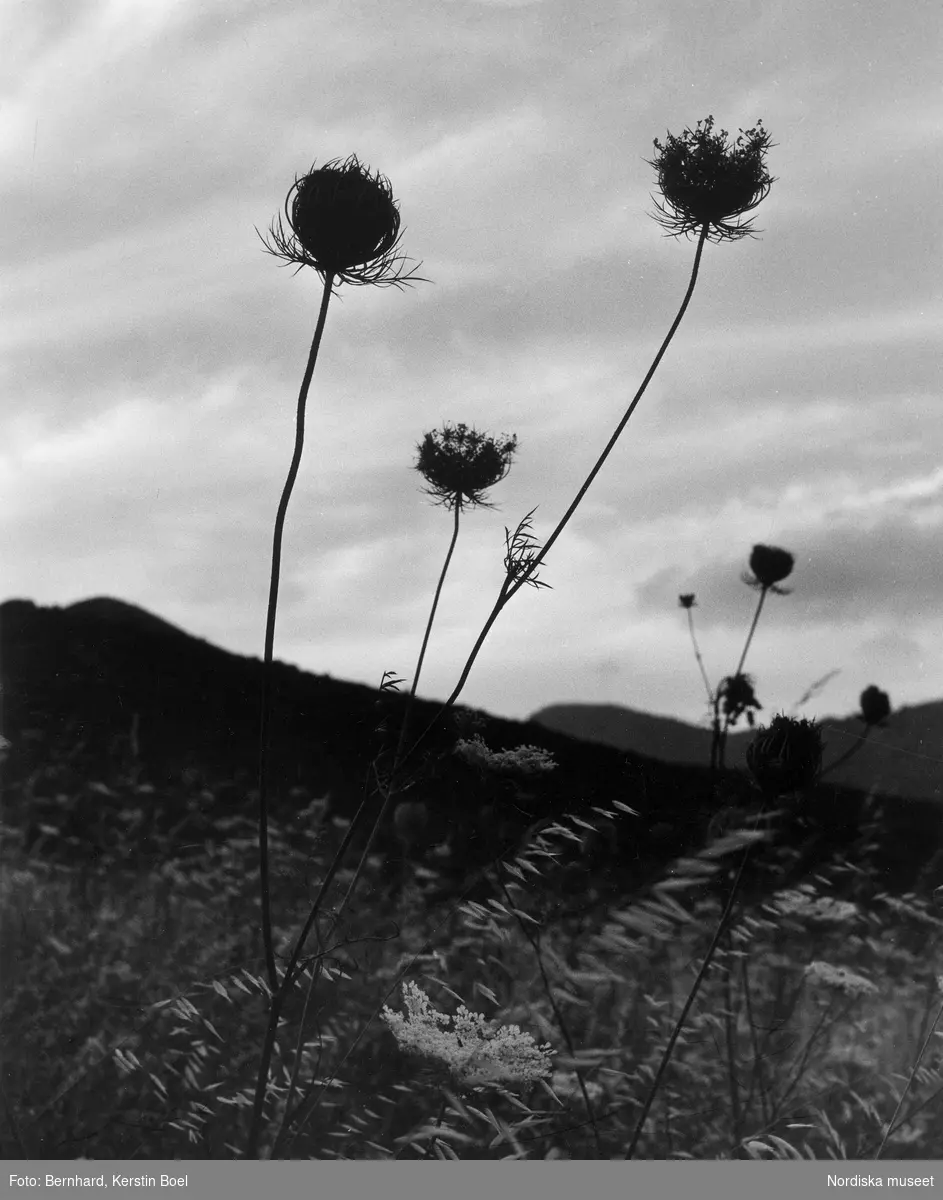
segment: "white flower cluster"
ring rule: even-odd
[[[858,915],[858,909],[855,904],[825,896],[820,896],[803,889],[784,891],[774,897],[775,909],[779,914],[786,916],[796,916],[800,918],[830,924],[844,923]]]
[[[477,733],[471,740],[461,739],[457,743],[453,751],[468,763],[494,771],[525,775],[533,775],[548,772],[556,768],[552,753],[534,745],[521,745],[512,750],[500,751],[492,751]]]
[[[843,992],[845,995],[857,997],[877,993],[877,987],[862,976],[844,967],[839,967],[817,960],[808,965],[805,970],[806,977],[815,983],[819,983]]]
[[[532,1036],[515,1025],[492,1028],[483,1016],[460,1006],[454,1018],[433,1009],[429,998],[415,982],[408,981],[401,985],[406,1014],[397,1013],[385,1006],[381,1014],[402,1048],[434,1059],[447,1067],[458,1084],[470,1088],[484,1087],[490,1084],[527,1083],[551,1075],[550,1044],[536,1045]]]

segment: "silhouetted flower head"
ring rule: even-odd
[[[360,285],[401,285],[419,277],[406,267],[406,258],[397,252],[400,238],[400,215],[388,180],[378,172],[372,175],[354,154],[344,160],[334,159],[296,179],[284,204],[285,220],[277,216],[262,244],[269,252],[287,262],[314,268],[323,277],[331,276],[339,282]]]
[[[450,509],[467,504],[487,507],[486,490],[505,477],[509,470],[517,445],[517,436],[495,438],[460,423],[428,432],[417,446],[418,456],[415,468],[429,484],[426,492]]]
[[[746,715],[749,725],[754,726],[753,709],[759,710],[763,708],[755,695],[753,678],[745,672],[737,675],[724,677],[719,686],[718,693],[723,701],[723,710],[730,726],[735,726],[741,715]]]
[[[706,225],[708,241],[734,240],[753,233],[752,222],[736,220],[759,205],[768,193],[773,180],[766,167],[766,154],[772,143],[760,120],[754,128],[741,132],[731,143],[726,130],[713,131],[714,119],[709,115],[692,130],[688,128],[679,136],[669,133],[664,144],[655,139],[656,156],[648,162],[657,172],[662,201],[656,200],[656,219],[671,236],[700,232]]]
[[[695,593],[691,593],[689,594],[683,594],[679,595],[679,606],[685,609],[690,609],[696,606]]]
[[[861,719],[869,726],[883,725],[891,710],[891,705],[888,694],[878,689],[875,685],[871,685],[862,692],[860,698]]]
[[[751,574],[743,576],[744,582],[757,589],[769,589],[780,595],[789,595],[788,590],[775,586],[791,574],[794,566],[794,556],[785,550],[756,543],[753,548],[749,562]]]
[[[748,767],[763,790],[772,795],[809,787],[814,783],[821,769],[822,749],[821,732],[814,721],[776,715],[768,728],[761,728],[747,750],[746,758]]]

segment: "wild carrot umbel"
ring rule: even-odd
[[[751,232],[749,222],[735,223],[737,219],[760,204],[774,182],[766,167],[766,154],[772,143],[761,124],[729,143],[726,131],[714,133],[712,116],[676,137],[670,133],[664,146],[655,140],[656,155],[648,164],[655,168],[662,201],[656,201],[657,219],[671,236],[697,234],[697,243],[689,281],[680,306],[644,378],[613,433],[569,507],[541,548],[534,544],[525,563],[510,565],[493,607],[467,659],[455,687],[442,708],[443,713],[457,700],[487,637],[502,610],[525,584],[530,583],[606,462],[656,372],[688,308],[696,284],[705,243],[737,240]],[[436,724],[440,712],[418,741]]]
[[[293,454],[275,518],[263,661],[258,774],[259,812],[258,826],[262,935],[274,1020],[270,1020],[271,1039],[266,1037],[249,1145],[249,1157],[254,1157],[260,1132],[261,1110],[282,989],[276,966],[273,946],[270,886],[267,779],[274,642],[283,535],[288,506],[301,461],[304,443],[306,402],[325,326],[329,301],[337,284],[401,287],[419,278],[400,252],[400,215],[387,178],[371,172],[353,155],[344,160],[332,160],[296,179],[285,200],[284,219],[278,215],[262,242],[267,252],[289,264],[312,267],[322,279],[322,294],[316,326],[298,396]],[[290,984],[290,969],[281,984]]]
[[[416,469],[427,483],[426,492],[440,504],[454,512],[453,534],[436,588],[415,670],[403,719],[396,758],[400,756],[405,742],[410,703],[415,696],[440,596],[458,537],[460,516],[465,507],[491,507],[486,491],[507,475],[517,448],[517,436],[495,438],[460,423],[455,426],[447,424],[441,429],[427,432],[417,447]]]

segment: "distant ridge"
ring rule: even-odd
[[[825,777],[837,783],[866,791],[874,787],[886,795],[943,800],[943,700],[893,711],[886,728],[873,730],[861,748],[846,763]],[[709,762],[711,739],[710,729],[620,706],[571,703],[547,706],[533,713],[530,720],[547,728],[586,741],[657,758],[665,762],[703,766]],[[861,740],[866,728],[856,716],[818,718],[826,747],[825,767]],[[726,761],[730,768],[744,767],[746,750],[754,735],[749,728],[729,734]],[[757,725],[771,719],[764,713],[759,713]]]
[[[64,607],[39,606],[25,599],[0,603],[0,673],[3,733],[8,739],[2,817],[36,827],[65,815],[81,830],[108,829],[122,807],[129,780],[147,784],[146,819],[173,829],[193,811],[253,814],[257,775],[262,661],[214,646],[133,605],[103,596]],[[719,811],[749,813],[757,803],[756,788],[742,771],[711,775],[702,754],[705,732],[688,726],[695,740],[691,765],[659,756],[683,754],[684,724],[622,710],[623,735],[645,743],[638,751],[584,739],[616,736],[612,725],[593,724],[589,706],[557,706],[558,724],[580,715],[582,738],[537,722],[516,722],[460,707],[439,720],[440,703],[418,699],[412,713],[416,730],[428,729],[407,794],[427,806],[429,847],[441,836],[461,839],[452,859],[459,876],[514,842],[534,822],[580,814],[592,818],[617,800],[635,813],[590,839],[595,878],[615,893],[657,876],[667,862],[703,847]],[[406,696],[305,671],[276,661],[272,672],[271,811],[289,818],[303,809],[296,788],[311,798],[329,795],[332,813],[351,817],[364,796],[364,783],[398,727]],[[852,790],[831,779],[802,794],[777,816],[777,836],[752,866],[764,887],[780,849],[805,873],[856,838],[862,819],[876,835],[856,842],[860,859],[907,888],[943,842],[943,807],[939,803],[939,764],[925,750],[940,746],[917,720],[942,706],[926,706],[894,715],[897,754],[884,745],[866,748],[881,766],[920,763],[922,789],[905,802]],[[522,783],[490,774],[455,752],[458,740],[479,734],[493,751],[533,744],[551,752],[556,767]],[[904,778],[885,768],[882,781],[887,788]],[[584,867],[570,877],[577,891],[585,887]],[[927,797],[926,763],[933,763],[932,800]],[[908,757],[907,738],[918,748]]]

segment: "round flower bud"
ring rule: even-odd
[[[757,584],[764,588],[769,588],[780,582],[791,574],[795,561],[793,555],[785,550],[756,543],[753,548],[749,562],[750,569]]]
[[[872,684],[862,692],[860,697],[861,719],[869,726],[882,724],[891,713],[891,705],[888,694],[882,691]]]

